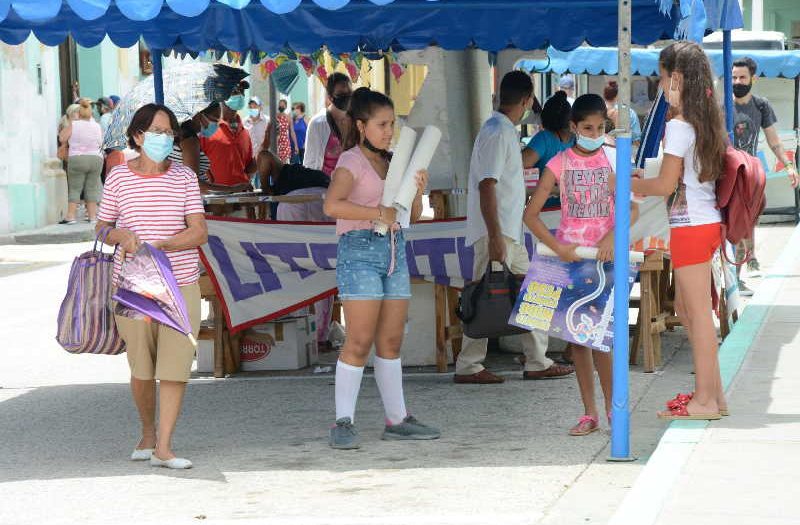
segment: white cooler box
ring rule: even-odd
[[[285,318],[259,325],[245,331],[240,343],[241,371],[282,370],[297,370],[318,362],[315,321],[314,316],[305,316]]]

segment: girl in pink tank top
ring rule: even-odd
[[[337,283],[348,323],[347,337],[337,364],[335,387],[336,422],[330,431],[330,446],[337,449],[351,449],[360,447],[358,434],[353,424],[355,408],[364,368],[373,344],[377,347],[374,363],[375,376],[384,406],[386,424],[383,439],[437,439],[440,434],[437,429],[420,423],[406,409],[403,392],[400,353],[411,293],[404,237],[396,221],[396,210],[380,205],[391,155],[388,151],[394,131],[395,118],[392,100],[382,94],[363,87],[353,93],[348,114],[351,119],[350,132],[344,144],[345,151],[339,157],[325,201],[325,213],[337,219],[337,232],[340,236],[337,254]],[[420,171],[417,181],[418,191],[411,210],[412,222],[420,217],[422,209],[421,197],[427,182],[427,172]],[[384,236],[374,233],[375,222],[391,226],[392,233]]]

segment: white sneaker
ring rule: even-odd
[[[153,455],[154,449],[150,448],[148,449],[134,449],[131,455],[131,461],[145,461],[151,459],[152,455]]]
[[[163,467],[171,469],[188,469],[193,467],[192,462],[188,459],[176,457],[168,460],[163,460],[159,458],[154,454],[150,458],[150,465],[154,467]]]

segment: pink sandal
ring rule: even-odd
[[[589,415],[580,416],[578,423],[569,431],[569,436],[585,436],[599,429],[599,423],[597,418]]]

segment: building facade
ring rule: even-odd
[[[56,158],[58,122],[62,115],[65,105],[73,100],[75,94],[93,99],[114,94],[122,96],[141,78],[138,45],[130,49],[118,49],[108,40],[91,49],[76,47],[74,55],[76,83],[62,82],[65,72],[62,62],[63,49],[44,46],[31,36],[24,44],[13,46],[0,43],[0,129],[4,138],[0,142],[0,236],[39,228],[58,222],[64,215],[67,203],[66,181],[61,162]]]

